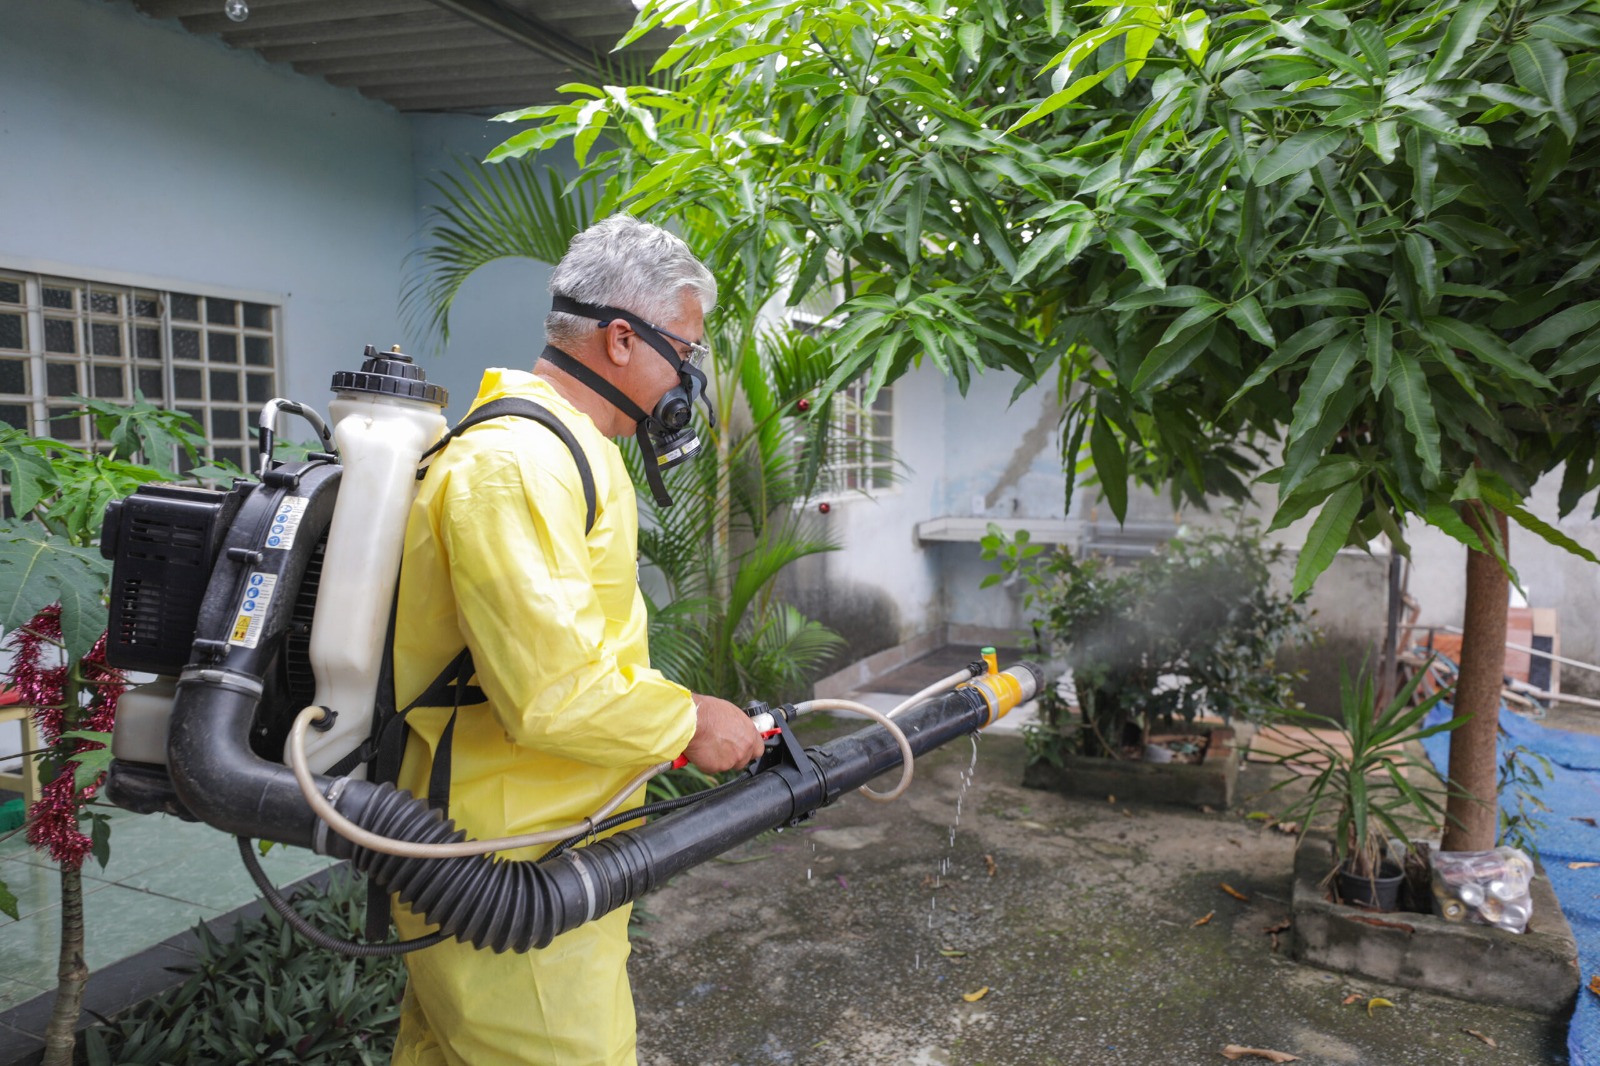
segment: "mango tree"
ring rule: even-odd
[[[777,249],[787,263],[791,304],[826,282],[839,290],[831,388],[866,374],[872,392],[926,358],[964,387],[984,367],[1016,370],[1022,389],[1058,368],[1069,401],[1062,436],[1068,477],[1087,451],[1109,505],[1122,518],[1129,480],[1166,487],[1179,499],[1246,495],[1253,476],[1276,485],[1278,527],[1316,512],[1293,581],[1304,592],[1341,548],[1385,537],[1404,553],[1408,521],[1435,526],[1468,546],[1467,634],[1455,713],[1469,719],[1452,746],[1449,848],[1491,847],[1496,821],[1494,748],[1507,588],[1506,518],[1571,551],[1594,558],[1523,506],[1535,480],[1560,469],[1563,515],[1600,484],[1595,396],[1600,390],[1600,200],[1596,196],[1600,99],[1600,15],[1582,1],[1402,0],[1385,4],[976,2],[683,0],[647,6],[633,33],[668,24],[683,30],[659,64],[673,75],[664,86],[574,87],[575,101],[503,116],[533,123],[496,151],[506,157],[570,140],[581,161],[615,176],[623,208],[667,219],[717,203],[722,227],[713,267],[747,279],[740,265]]]

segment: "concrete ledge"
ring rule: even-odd
[[[1226,809],[1231,803],[1238,776],[1239,758],[1232,727],[1214,727],[1210,732],[1205,761],[1198,764],[1157,763],[1066,755],[1060,768],[1043,762],[1030,764],[1024,772],[1024,787],[1055,791],[1068,796],[1103,797],[1110,795],[1140,802]]]
[[[1533,918],[1523,934],[1416,913],[1377,914],[1331,902],[1321,883],[1333,863],[1331,844],[1324,838],[1312,837],[1296,855],[1293,897],[1294,956],[1316,966],[1464,999],[1555,1015],[1569,1010],[1580,982],[1575,940],[1547,879],[1541,873],[1532,883]]]

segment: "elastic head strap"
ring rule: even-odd
[[[585,364],[557,348],[547,345],[539,357],[571,376],[602,397],[637,423],[644,423],[651,417],[622,391]]]
[[[655,326],[629,311],[619,308],[582,302],[560,294],[553,294],[551,311],[597,320],[599,328],[603,329],[612,321],[619,318],[627,322],[648,340],[653,335],[660,343],[650,343],[677,370],[681,370],[684,361],[678,355],[675,349]]]

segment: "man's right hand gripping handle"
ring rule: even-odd
[[[742,709],[731,702],[710,696],[694,694],[697,716],[696,732],[683,754],[687,761],[703,771],[713,773],[742,767],[764,754],[764,741],[751,720]]]

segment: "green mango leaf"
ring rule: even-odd
[[[1469,352],[1512,377],[1545,389],[1554,389],[1552,383],[1502,340],[1486,329],[1478,325],[1440,316],[1430,316],[1425,319],[1425,324],[1432,333],[1449,345]]]
[[[1367,315],[1364,325],[1367,359],[1371,367],[1371,391],[1375,399],[1379,396],[1387,381],[1393,353],[1393,321],[1386,316],[1378,315]]]
[[[1563,345],[1575,334],[1587,331],[1600,323],[1600,300],[1594,300],[1568,307],[1544,319],[1512,343],[1510,347],[1520,356],[1527,357],[1538,352]]]
[[[1253,295],[1246,295],[1227,308],[1226,315],[1247,334],[1260,343],[1269,347],[1274,347],[1277,341],[1265,314],[1258,301]]]
[[[1270,185],[1308,170],[1337,149],[1346,137],[1346,131],[1336,128],[1321,128],[1295,134],[1277,145],[1260,158],[1250,179],[1252,184],[1259,186]]]
[[[1550,369],[1549,376],[1558,377],[1572,374],[1587,370],[1600,363],[1600,330],[1590,334],[1568,349],[1558,361]]]
[[[1481,552],[1485,551],[1483,543],[1476,532],[1465,521],[1452,504],[1440,501],[1430,504],[1423,513],[1423,517],[1429,525],[1439,529],[1473,550]]]
[[[1090,435],[1091,454],[1102,491],[1119,523],[1125,522],[1127,509],[1127,474],[1126,457],[1121,443],[1104,415],[1097,413]]]
[[[1395,351],[1389,370],[1387,384],[1395,406],[1400,412],[1405,425],[1416,446],[1416,453],[1430,473],[1437,475],[1441,468],[1440,434],[1426,377],[1417,361],[1404,351]]]
[[[1157,289],[1165,289],[1167,284],[1165,271],[1159,258],[1142,236],[1131,228],[1119,227],[1109,232],[1108,239],[1114,250],[1123,256],[1129,266],[1137,272],[1147,285]]]
[[[1324,501],[1336,489],[1359,477],[1365,469],[1362,463],[1349,456],[1326,456],[1318,467],[1304,478],[1298,487],[1281,502],[1266,532],[1273,532],[1287,527],[1307,514],[1311,509]]]
[[[1059,226],[1033,238],[1025,248],[1012,275],[1012,284],[1018,284],[1059,248],[1063,251],[1059,261],[1061,265],[1069,263],[1086,247],[1093,232],[1093,226],[1086,222],[1071,222]]]
[[[1497,6],[1497,0],[1469,0],[1454,10],[1442,44],[1429,65],[1428,74],[1431,80],[1447,77],[1456,65],[1476,41],[1483,23]]]
[[[902,235],[902,247],[908,263],[915,264],[919,258],[922,248],[923,219],[932,179],[931,175],[923,174],[911,188],[907,198],[906,223]],[[820,252],[825,249],[825,245],[817,244],[813,250]]]
[[[1357,482],[1342,486],[1332,494],[1314,522],[1298,558],[1292,585],[1292,594],[1298,597],[1308,592],[1316,578],[1330,566],[1338,551],[1345,546],[1363,501],[1362,486]]]
[[[1484,479],[1480,479],[1481,498],[1491,506],[1505,514],[1519,525],[1553,545],[1593,563],[1600,563],[1600,557],[1562,532],[1526,510],[1517,499],[1499,487]]]
[[[67,653],[74,659],[86,654],[106,628],[107,615],[104,603],[110,575],[110,562],[102,558],[97,549],[75,547],[62,536],[50,534],[36,523],[7,520],[0,523],[0,626],[7,631],[27,624],[41,609],[60,602],[62,634]]]
[[[1340,391],[1363,350],[1355,334],[1346,333],[1341,335],[1322,350],[1313,362],[1294,408],[1293,418],[1288,433],[1288,440],[1295,440],[1310,433],[1320,421],[1330,398]]]
[[[981,59],[984,36],[983,27],[977,23],[964,22],[956,30],[956,38],[962,50],[973,63],[978,63]]]

